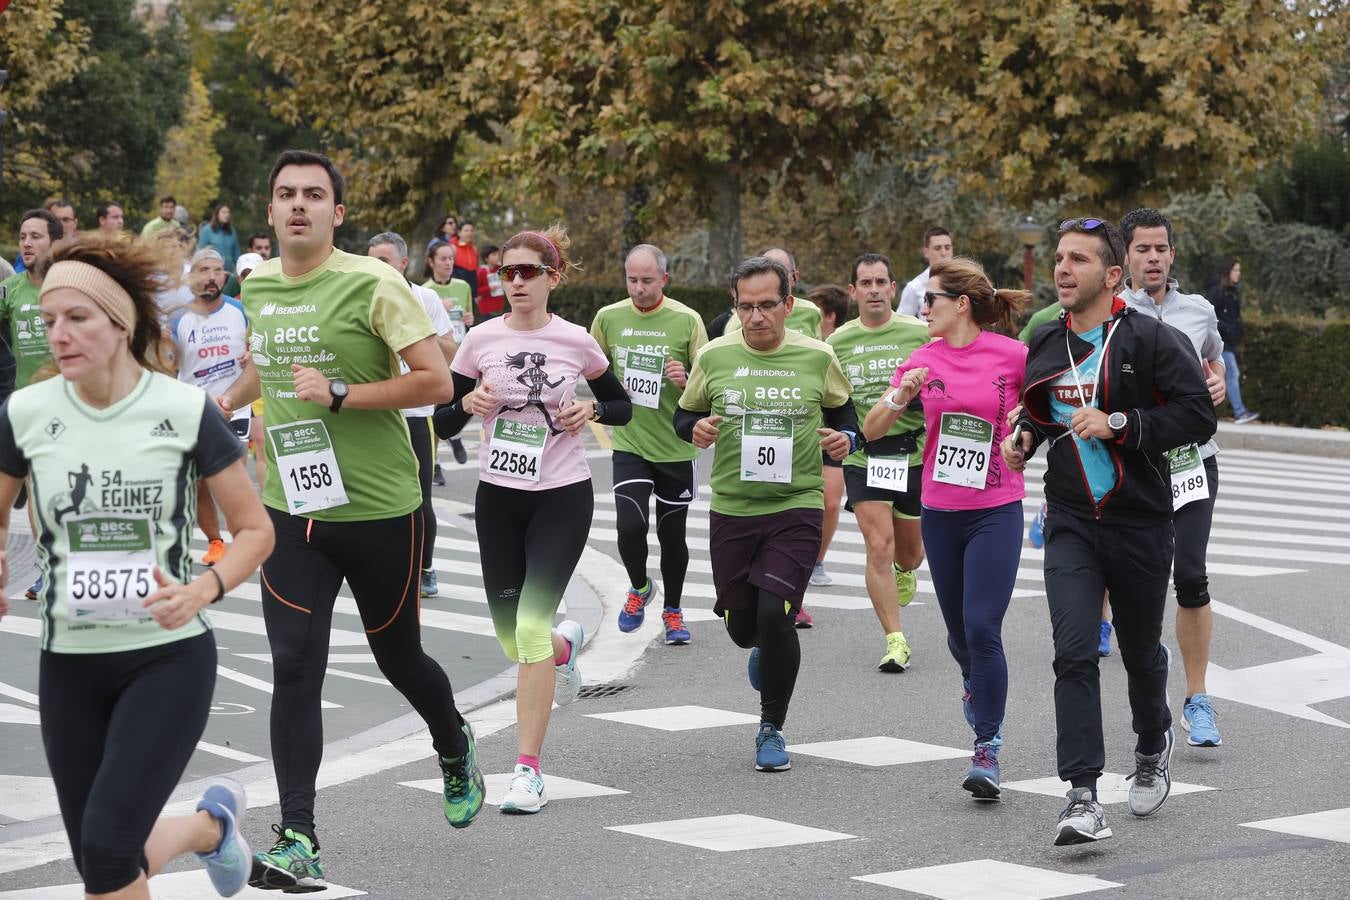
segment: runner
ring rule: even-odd
[[[816,305],[802,298],[794,296],[794,303],[786,327],[815,339],[821,339],[821,313]],[[795,293],[800,275],[797,269],[794,257],[789,251],[780,247],[770,247],[759,256],[775,260],[789,272],[790,290]],[[732,315],[727,322],[725,333],[730,334],[742,329],[743,323],[738,316]]]
[[[505,303],[505,291],[499,273],[501,262],[501,248],[495,245],[489,245],[482,250],[482,262],[477,273],[478,293],[477,291],[478,321],[484,321],[502,314]]]
[[[883,417],[894,421],[887,429],[844,461],[842,472],[848,491],[848,508],[855,515],[866,545],[866,584],[873,608],[883,629],[887,649],[876,668],[898,674],[910,666],[911,650],[901,627],[899,609],[911,603],[917,587],[915,571],[924,560],[920,523],[924,423],[922,410]],[[890,378],[915,350],[929,342],[929,329],[922,321],[893,312],[896,286],[889,259],[879,253],[864,253],[855,260],[848,293],[859,309],[859,318],[848,322],[828,339],[850,383],[857,405],[871,411],[890,390]]]
[[[216,672],[216,646],[203,610],[248,577],[272,548],[272,529],[248,481],[240,443],[203,392],[177,382],[162,366],[156,292],[163,283],[163,261],[150,243],[92,234],[57,247],[51,260],[35,259],[41,281],[41,319],[60,374],[20,390],[0,409],[0,548],[8,536],[11,504],[28,478],[38,521],[35,535],[48,586],[41,594],[40,716],[43,744],[73,856],[87,895],[150,898],[147,880],[179,855],[195,850],[221,896],[242,891],[249,872],[249,850],[238,830],[247,805],[241,787],[228,779],[214,779],[189,816],[160,817],[206,726]],[[215,491],[234,529],[234,542],[215,567],[192,579],[190,544],[199,476]],[[3,589],[9,566],[0,552],[0,617],[8,611]],[[73,472],[84,489],[75,501],[67,494]]]
[[[1182,721],[1192,747],[1219,747],[1222,743],[1206,681],[1214,623],[1207,578],[1206,555],[1218,485],[1217,444],[1211,439],[1203,444],[1180,447],[1170,454],[1175,536],[1174,583],[1177,603],[1176,634],[1187,682]],[[1120,229],[1126,245],[1131,284],[1122,296],[1133,309],[1177,328],[1188,337],[1205,372],[1209,395],[1216,408],[1226,397],[1224,346],[1213,305],[1202,295],[1180,294],[1177,282],[1169,277],[1176,254],[1171,220],[1157,210],[1144,208],[1131,211],[1121,220]]]
[[[824,561],[838,526],[839,516],[845,490],[842,463],[822,454],[824,485],[824,504],[821,546],[809,583],[815,586],[830,586],[834,580],[825,569]],[[847,321],[850,301],[848,291],[837,285],[823,285],[813,289],[807,296],[821,313],[821,339],[828,341],[832,334]],[[800,628],[803,623],[814,624],[810,614],[806,612],[798,624]]]
[[[249,449],[252,456],[257,487],[261,490],[265,479],[266,465],[265,442],[263,428],[263,402],[261,398],[252,403],[249,436]],[[240,287],[241,297],[243,284],[254,268],[266,258],[264,255],[251,251],[240,256],[236,263],[236,272]],[[257,234],[250,241],[250,247],[259,243]]]
[[[457,345],[462,343],[468,328],[474,324],[474,316],[471,284],[453,277],[456,254],[455,248],[449,243],[433,242],[428,251],[425,269],[428,276],[422,287],[432,290],[441,298],[452,323],[452,338]],[[457,463],[462,465],[467,463],[467,452],[457,431],[445,438],[450,443],[453,455]],[[438,486],[444,486],[444,480],[437,462],[434,480]]]
[[[431,495],[436,440],[432,432],[430,418],[434,411],[434,405],[424,405],[403,410],[418,468],[418,480],[422,496],[420,512],[423,523],[422,566],[420,580],[420,596],[424,598],[435,597],[439,592],[437,575],[433,564],[435,542],[438,526]],[[436,334],[436,341],[447,364],[453,359],[456,347],[453,339],[451,322],[438,296],[433,292],[409,282],[409,286],[422,305]],[[405,278],[409,260],[406,242],[398,233],[386,231],[369,238],[367,254],[392,266]],[[400,359],[400,374],[409,372],[406,364]]]
[[[630,424],[614,429],[613,473],[619,553],[631,584],[617,619],[620,631],[633,632],[643,624],[646,608],[657,591],[647,572],[650,499],[656,495],[656,515],[664,605],[662,616],[666,644],[688,644],[691,636],[683,620],[682,593],[689,557],[685,531],[688,506],[697,498],[696,449],[676,436],[671,422],[694,356],[707,340],[701,318],[694,310],[663,294],[669,279],[666,254],[650,243],[633,247],[624,264],[629,297],[598,310],[590,331],[621,377],[634,406]]]
[[[794,303],[788,269],[772,258],[756,257],[740,262],[733,274],[736,315],[743,328],[709,343],[700,352],[674,418],[677,435],[702,449],[716,444],[711,481],[710,547],[716,597],[715,612],[723,618],[729,635],[738,646],[751,650],[748,667],[751,686],[761,694],[761,722],[757,731],[755,766],[758,771],[782,771],[791,767],[782,732],[800,665],[800,645],[794,624],[821,540],[822,498],[821,451],[839,460],[858,448],[857,420],[846,379],[828,345],[786,328]]]
[[[216,249],[208,247],[197,251],[192,258],[188,280],[194,296],[192,304],[170,316],[168,331],[173,341],[177,359],[179,380],[202,389],[216,398],[232,385],[241,375],[249,325],[239,300],[222,294],[225,277],[222,257]],[[202,481],[198,486],[198,524],[208,539],[208,549],[201,561],[206,566],[215,565],[226,551],[215,504],[208,486]],[[251,410],[246,407],[232,415],[231,425],[237,436],[246,441],[250,428]]]
[[[1114,293],[1121,283],[1124,244],[1113,224],[1093,217],[1062,222],[1054,276],[1065,318],[1036,332],[1029,352],[1022,413],[1013,434],[1001,444],[1009,468],[1020,473],[1034,450],[1047,441],[1045,582],[1054,640],[1058,775],[1072,786],[1056,827],[1055,845],[1084,843],[1112,837],[1095,790],[1105,764],[1097,643],[1100,603],[1104,591],[1110,592],[1137,743],[1128,806],[1135,816],[1151,816],[1168,797],[1173,736],[1166,694],[1169,655],[1160,640],[1173,547],[1171,490],[1158,473],[1166,471],[1166,452],[1181,445],[1209,440],[1218,422],[1193,348],[1181,333],[1133,310]]]
[[[421,649],[417,600],[423,529],[416,463],[401,409],[451,397],[450,377],[428,319],[402,277],[381,262],[335,249],[331,239],[344,217],[342,177],[324,154],[290,150],[281,153],[270,175],[269,223],[277,229],[280,257],[260,264],[248,279],[244,302],[253,330],[249,343],[254,364],[219,400],[225,412],[246,406],[265,388],[268,471],[262,497],[277,534],[277,549],[262,566],[263,608],[276,682],[271,707],[272,752],[281,801],[281,821],[272,850],[256,855],[249,884],[259,888],[310,891],[325,888],[314,818],[315,781],[323,753],[320,701],[335,599],[344,580],[349,584],[379,670],[427,723],[444,778],[444,815],[454,827],[468,827],[482,806],[484,791],[471,730],[458,713],[445,671]],[[395,361],[401,357],[412,371],[400,375]]]
[[[904,315],[915,317],[920,316],[924,294],[929,290],[931,266],[941,261],[951,259],[954,254],[953,240],[949,231],[941,227],[932,227],[924,233],[922,246],[919,251],[929,265],[913,279],[906,284],[902,291],[897,311]]]
[[[566,254],[570,244],[564,229],[558,224],[541,233],[527,230],[504,243],[501,273],[511,311],[472,330],[452,362],[456,395],[462,400],[436,411],[437,434],[458,430],[470,414],[482,417],[488,438],[482,445],[475,514],[483,580],[497,637],[508,659],[518,662],[517,721],[519,755],[500,811],[509,814],[536,814],[547,802],[540,759],[553,701],[563,706],[575,699],[581,683],[576,660],[585,639],[580,624],[569,620],[550,627],[586,543],[592,519],[593,491],[581,433],[591,421],[618,426],[630,421],[633,406],[598,344],[584,329],[548,312],[548,295],[575,266]],[[576,388],[583,377],[597,399],[577,400]]]

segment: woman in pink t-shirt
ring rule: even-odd
[[[553,702],[563,705],[574,699],[581,681],[575,663],[584,638],[580,624],[569,620],[552,629],[552,621],[586,543],[592,520],[593,492],[581,434],[590,421],[620,426],[631,419],[631,399],[609,367],[608,359],[587,330],[548,312],[548,296],[573,266],[565,254],[571,243],[560,225],[543,232],[523,232],[506,241],[500,273],[511,311],[471,329],[459,347],[451,366],[456,402],[435,412],[437,435],[456,433],[470,415],[482,416],[486,438],[481,448],[475,519],[484,587],[497,636],[508,659],[519,663],[517,701],[519,756],[509,790],[500,807],[503,813],[536,813],[546,802],[539,760]],[[584,377],[596,400],[577,400],[576,385]]]
[[[999,754],[1008,680],[1000,631],[1015,582],[1022,541],[1024,483],[1022,474],[1006,468],[997,449],[1007,430],[1007,415],[1017,404],[1025,377],[1026,345],[989,329],[1012,333],[1012,313],[1029,299],[1027,292],[996,290],[978,262],[956,257],[933,265],[922,308],[933,341],[912,353],[891,378],[893,390],[868,413],[863,431],[870,440],[884,435],[911,401],[922,404],[926,428],[923,464],[921,528],[927,563],[948,632],[948,645],[962,672],[964,715],[975,733],[975,751],[963,787],[979,799],[999,797]]]

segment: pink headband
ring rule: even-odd
[[[557,266],[561,264],[561,255],[556,245],[545,235],[541,233],[533,231],[526,231],[521,234],[534,236],[539,238],[549,245],[554,255],[554,265]]]

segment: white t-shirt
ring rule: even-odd
[[[410,283],[410,287],[424,308],[438,336],[442,337],[452,332],[452,324],[439,296],[431,290]],[[403,409],[404,417],[430,417],[434,411],[434,405]],[[406,374],[411,370],[400,358],[400,372]]]
[[[906,284],[902,290],[897,310],[902,315],[907,315],[921,318],[921,312],[923,296],[927,289],[930,269],[926,267],[920,274]]]

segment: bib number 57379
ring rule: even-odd
[[[994,433],[993,423],[973,415],[948,411],[941,416],[937,446],[934,459],[933,478],[937,482],[983,490],[986,486]]]

